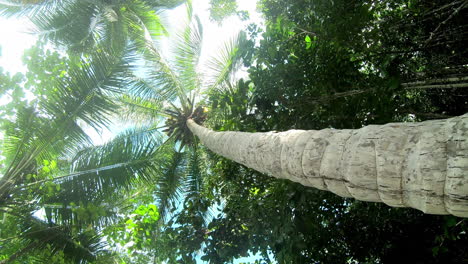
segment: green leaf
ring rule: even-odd
[[[306,49],[310,49],[312,45],[312,41],[310,37],[310,36],[307,35],[305,38],[306,45]]]
[[[53,159],[50,163],[50,167],[49,165],[50,169],[55,169],[57,166],[57,162],[54,160]]]
[[[42,166],[42,170],[44,173],[48,173],[52,170],[47,166],[44,166],[43,168]]]
[[[447,228],[448,227],[452,227],[456,225],[457,223],[457,219],[454,217],[449,217],[446,221]]]

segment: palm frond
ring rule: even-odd
[[[146,1],[148,5],[152,6],[155,9],[171,9],[176,7],[187,1],[188,0],[149,0],[147,1]]]
[[[159,91],[163,92],[168,101],[175,101],[177,98],[183,102],[187,101],[187,97],[185,93],[185,89],[182,84],[178,75],[171,64],[161,55],[153,43],[147,42],[144,48],[146,50],[144,54],[145,59],[148,61],[147,69],[148,69],[146,77],[152,80]]]
[[[187,196],[195,196],[201,193],[203,182],[203,171],[204,167],[202,163],[202,158],[199,156],[201,155],[200,150],[195,144],[190,150],[188,156],[188,161],[186,173],[186,180],[184,184],[184,189]]]
[[[127,58],[114,58],[103,52],[97,52],[95,56],[86,59],[81,63],[68,71],[69,78],[64,78],[48,91],[46,96],[38,98],[33,107],[21,108],[16,111],[15,122],[10,122],[6,127],[3,142],[4,150],[2,154],[6,157],[0,183],[0,201],[6,202],[5,199],[17,199],[18,191],[31,182],[31,175],[35,177],[40,175],[43,160],[54,160],[60,157],[65,157],[69,154],[84,146],[90,146],[90,140],[79,124],[83,123],[95,128],[106,126],[109,122],[107,115],[116,111],[116,105],[109,99],[109,95],[121,92],[121,86],[126,83],[128,72],[132,68]]]
[[[105,197],[112,197],[117,194],[117,190],[127,189],[139,182],[143,182],[147,183],[152,182],[161,174],[161,162],[166,156],[166,149],[162,147],[163,143],[162,136],[159,132],[150,128],[145,127],[130,129],[120,134],[113,140],[103,145],[84,149],[77,153],[73,159],[72,164],[71,173],[56,177],[55,182],[60,184],[61,188],[60,194],[55,196],[53,202],[57,202],[62,201],[66,204],[71,202],[100,201],[109,200]]]
[[[93,1],[71,0],[58,1],[54,0],[36,1],[32,3],[20,3],[10,0],[0,4],[0,14],[9,15],[26,16],[37,26],[34,31],[45,39],[50,40],[57,45],[63,46],[71,50],[80,52],[85,51],[91,51],[98,46],[112,47],[113,50],[122,50],[129,42],[139,42],[148,37],[156,37],[167,33],[155,11],[144,1],[139,0],[121,1],[110,1],[99,0]]]
[[[154,80],[135,77],[131,81],[127,86],[127,90],[126,94],[144,99],[149,99],[160,102],[172,99],[171,98],[171,93],[158,87]]]
[[[67,5],[61,5],[59,9],[55,9],[45,10],[41,12],[36,12],[29,16],[36,28],[32,31],[40,36],[44,39],[52,41],[54,44],[74,49],[81,49],[87,46],[92,47],[98,42],[99,32],[102,28],[103,19],[99,7],[87,1],[69,1]]]
[[[158,87],[158,91],[163,92],[168,101],[173,101],[178,100],[185,112],[189,112],[189,107],[191,102],[187,94],[199,86],[200,82],[196,70],[201,49],[202,35],[202,29],[200,21],[196,17],[196,25],[187,25],[183,33],[179,34],[175,46],[175,59],[168,61],[161,55],[152,41],[148,40],[139,43],[139,50],[144,51],[143,56],[149,63],[147,68],[148,70],[145,77],[154,80],[155,87]],[[187,10],[190,20],[192,16],[190,0],[187,5]]]
[[[171,213],[171,211],[175,210],[177,204],[182,197],[184,193],[183,186],[185,178],[185,159],[186,153],[173,151],[171,155],[168,160],[164,164],[164,172],[158,180],[156,184],[157,188],[155,193],[158,203],[159,212],[162,220],[168,219],[168,217]]]
[[[118,117],[124,120],[132,123],[143,124],[151,124],[158,123],[164,115],[163,108],[163,103],[159,101],[150,99],[143,99],[139,97],[133,97],[126,95],[119,98],[119,102],[124,110],[122,111],[123,113]]]
[[[200,87],[201,84],[200,79],[200,75],[197,69],[201,52],[201,48],[203,39],[203,28],[199,18],[196,15],[193,20],[190,16],[189,19],[189,23],[182,32],[177,35],[173,45],[174,63],[174,67],[184,88],[186,94]]]
[[[0,3],[0,15],[8,17],[15,16],[25,16],[32,17],[38,14],[46,12],[56,12],[61,9],[66,7],[68,5],[72,4],[75,0],[47,0],[28,3],[26,1],[22,2],[13,0],[5,0]]]
[[[29,150],[35,139],[35,131],[30,129],[32,127],[43,127],[44,125],[36,110],[32,107],[22,107],[17,110],[15,122],[11,122],[5,126],[4,135],[2,142],[2,155],[6,158],[4,163],[9,164],[16,163],[20,158],[27,154],[27,150]],[[8,172],[3,172],[3,179],[10,176]]]
[[[54,225],[46,222],[33,216],[28,216],[24,217],[16,217],[17,223],[22,232],[12,245],[21,248],[9,256],[5,263],[9,263],[18,259],[19,260],[24,256],[28,256],[37,250],[46,250],[53,253],[62,252],[67,260],[77,263],[83,263],[95,261],[99,254],[107,253],[106,246],[102,241],[102,236],[99,235],[92,231],[82,231],[76,232],[72,226]]]
[[[195,145],[190,148],[189,155],[187,163],[186,172],[186,179],[184,183],[184,194],[185,202],[190,201],[194,202],[200,205],[195,208],[197,209],[196,213],[201,216],[202,216],[206,225],[214,218],[217,204],[213,204],[210,206],[206,195],[205,180],[208,165],[205,163],[207,159],[205,149]]]
[[[228,87],[227,84],[235,82],[233,78],[235,73],[239,70],[243,57],[245,51],[241,49],[247,41],[245,32],[240,32],[229,41],[225,42],[221,50],[217,55],[210,58],[207,62],[206,66],[209,70],[206,79],[209,90],[214,89],[222,89]]]
[[[152,123],[159,122],[164,113],[163,109],[166,101],[171,101],[174,96],[170,90],[161,89],[154,81],[140,78],[133,78],[132,82],[127,84],[127,90],[126,94],[119,97],[118,100],[124,110],[119,117],[124,120],[139,124]]]
[[[153,38],[164,36],[168,34],[160,18],[154,9],[148,1],[133,1],[132,3],[128,3],[125,7],[126,11],[131,11],[127,13],[125,18],[129,29],[129,35],[133,36],[132,40],[139,40],[140,38],[149,36]]]
[[[111,201],[104,203],[78,203],[80,204],[71,203],[68,205],[64,205],[63,203],[59,202],[52,204],[41,204],[45,214],[47,222],[50,224],[56,224],[74,226],[76,230],[88,228],[90,225],[96,228],[108,226],[117,222],[119,218],[119,205],[115,199],[116,202]]]
[[[3,147],[2,154],[5,158],[5,167],[2,171],[0,181],[0,201],[6,202],[3,199],[14,199],[11,194],[14,188],[25,180],[28,175],[33,175],[37,174],[38,166],[38,160],[49,159],[57,154],[57,150],[54,146],[58,145],[58,142],[45,142],[52,137],[46,132],[59,132],[50,128],[50,119],[41,116],[34,107],[22,107],[17,110],[15,121],[10,123],[5,127],[3,141],[2,143]],[[84,133],[78,135],[70,129],[70,137],[77,136],[73,139],[78,140],[86,141],[87,137]],[[48,150],[43,152],[47,146]],[[42,151],[38,151],[40,147]]]
[[[64,173],[63,169],[50,178],[35,181],[18,187],[15,193],[26,192],[34,192],[38,206],[44,208],[48,219],[54,223],[64,223],[77,225],[92,224],[96,226],[103,226],[112,222],[118,212],[119,204],[115,204],[134,186],[145,184],[153,184],[163,175],[164,169],[163,165],[170,149],[163,144],[162,135],[153,127],[143,127],[130,129],[120,134],[113,140],[100,146],[89,147],[80,151],[73,157],[70,173]]]

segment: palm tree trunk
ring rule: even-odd
[[[353,197],[361,201],[382,202],[395,207],[412,207],[430,214],[451,214],[462,217],[468,217],[468,114],[444,120],[434,120],[417,123],[391,123],[384,125],[372,125],[354,130],[323,129],[318,131],[292,130],[277,133],[215,132],[201,126],[189,119],[187,124],[192,133],[198,137],[204,145],[216,153],[260,172],[279,178],[283,178],[323,190],[327,190],[344,197]]]

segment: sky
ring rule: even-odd
[[[0,66],[11,73],[23,72],[27,69],[22,64],[21,58],[24,50],[32,46],[36,41],[37,37],[27,33],[31,27],[31,25],[27,19],[17,19],[0,17],[0,45],[1,49]]]
[[[262,22],[260,14],[256,12],[256,0],[238,0],[238,10],[247,10],[251,18],[247,21],[241,21],[237,16],[233,16],[226,19],[221,26],[216,23],[209,20],[209,0],[193,0],[193,6],[194,14],[198,15],[203,25],[204,35],[201,62],[205,61],[219,47],[225,42],[229,40],[247,25],[253,22],[259,24]],[[1,49],[0,56],[0,67],[12,74],[19,72],[25,72],[26,68],[22,63],[22,57],[24,50],[29,48],[34,45],[37,40],[37,36],[30,34],[32,25],[27,19],[8,18],[0,17],[0,45]],[[186,17],[185,8],[183,5],[170,11],[165,14],[169,32],[181,27],[181,17]],[[96,143],[108,140],[113,134],[109,131],[105,131],[100,135],[96,134],[91,136],[96,139]],[[239,258],[233,263],[248,263],[256,259],[255,257]],[[169,45],[167,41],[164,45]],[[199,263],[204,263],[200,260]],[[169,47],[162,47],[164,49]]]

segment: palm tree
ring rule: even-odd
[[[172,52],[169,59],[160,54],[154,44],[150,41],[146,41],[144,57],[146,61],[145,82],[139,89],[120,97],[120,102],[126,110],[122,116],[125,121],[138,125],[147,125],[154,126],[153,123],[166,119],[166,123],[163,127],[171,140],[177,141],[178,149],[174,149],[174,155],[172,171],[158,181],[156,185],[159,204],[159,210],[164,219],[168,220],[169,212],[174,209],[174,202],[186,199],[195,199],[200,193],[203,171],[203,157],[207,155],[202,148],[198,148],[193,136],[185,125],[185,121],[189,116],[200,121],[206,119],[201,107],[195,108],[195,101],[200,100],[200,93],[203,87],[214,89],[222,84],[228,83],[238,67],[242,57],[239,46],[246,42],[245,36],[240,34],[226,43],[216,58],[211,58],[208,62],[211,71],[205,74],[200,71],[200,59],[203,36],[203,30],[200,20],[193,13],[190,2],[187,6],[187,15],[186,26],[171,40]]]
[[[197,136],[203,144],[215,153],[263,173],[279,178],[283,178],[323,190],[327,190],[344,197],[352,197],[363,201],[382,202],[395,207],[412,207],[430,214],[451,214],[461,217],[468,217],[468,189],[467,164],[468,114],[445,120],[435,120],[418,123],[394,123],[370,126],[355,130],[341,130],[327,129],[316,131],[293,130],[277,133],[215,132],[201,126],[191,119],[187,119],[187,126],[193,134]]]
[[[163,174],[174,145],[164,144],[161,134],[149,126],[127,130],[110,142],[100,146],[94,146],[82,127],[101,128],[108,125],[110,116],[118,111],[117,105],[109,99],[120,93],[131,93],[142,86],[141,82],[131,74],[136,54],[128,50],[126,57],[117,57],[103,51],[98,51],[77,64],[67,63],[66,76],[47,89],[46,93],[27,104],[20,104],[12,111],[16,114],[8,120],[3,120],[2,156],[0,178],[0,214],[4,228],[0,229],[1,244],[0,255],[3,264],[28,257],[27,261],[36,261],[41,258],[51,258],[46,252],[57,252],[76,262],[91,261],[110,255],[104,245],[101,232],[107,225],[119,222],[121,207],[126,205],[125,200],[134,194],[131,187],[155,182]]]
[[[179,37],[173,64],[165,63],[150,42],[146,46],[146,60],[153,63],[149,76],[155,83],[159,96],[147,96],[142,88],[140,96],[125,98],[133,113],[146,115],[147,120],[163,112],[168,118],[166,132],[184,145],[196,145],[192,135],[197,136],[206,147],[219,154],[249,167],[278,178],[286,178],[304,185],[331,191],[343,197],[353,197],[362,201],[382,202],[395,207],[412,207],[430,214],[451,214],[464,217],[468,217],[468,206],[466,199],[468,185],[464,168],[466,161],[464,142],[467,132],[463,129],[467,121],[467,116],[441,121],[430,121],[419,124],[388,124],[384,126],[371,126],[355,130],[292,131],[279,133],[244,133],[236,132],[216,133],[196,125],[206,118],[200,107],[194,107],[196,95],[203,82],[196,70],[201,41],[200,36],[201,26],[188,28]],[[229,88],[233,70],[240,57],[233,45],[228,45],[221,59],[213,59],[211,65],[215,70],[215,74],[211,77],[207,90]],[[166,99],[178,98],[181,107],[173,106],[171,110],[161,110],[161,91]],[[433,141],[441,142],[433,145]]]
[[[155,122],[125,132],[103,146],[93,146],[89,138],[83,130],[84,125],[98,130],[110,124],[109,116],[116,115],[118,106],[111,100],[118,98],[127,105],[142,107],[139,97],[151,98],[145,102],[145,107],[151,110],[161,111],[163,102],[174,98],[174,92],[187,101],[186,93],[189,86],[170,86],[175,89],[155,88],[154,82],[146,81],[129,74],[133,70],[135,50],[127,45],[128,39],[156,65],[161,72],[155,70],[151,73],[167,77],[172,73],[147,35],[151,31],[148,21],[153,22],[153,32],[161,32],[157,18],[144,2],[157,6],[172,6],[181,1],[143,1],[119,1],[112,3],[105,1],[36,1],[26,7],[22,6],[7,5],[2,11],[19,11],[30,16],[45,37],[61,45],[80,51],[97,50],[87,54],[78,66],[68,70],[65,78],[52,86],[40,90],[47,92],[26,108],[18,108],[16,118],[7,124],[4,142],[5,167],[0,182],[0,209],[5,223],[16,227],[9,232],[1,232],[3,242],[10,242],[2,250],[5,263],[12,262],[33,252],[38,256],[51,257],[43,253],[49,251],[63,253],[66,258],[78,261],[90,261],[109,253],[102,247],[102,232],[109,224],[119,224],[122,213],[128,211],[122,206],[130,206],[125,198],[141,194],[141,190],[155,182],[159,185],[156,192],[163,214],[170,209],[173,202],[183,192],[184,196],[196,192],[200,182],[198,150],[187,153],[176,151],[175,142],[171,137],[163,142]],[[78,10],[84,5],[102,5],[95,10],[118,13],[118,20],[103,18],[98,14],[93,18],[85,17],[91,14]],[[79,22],[81,15],[81,20],[94,19],[96,24],[88,25],[87,35],[78,41],[67,33],[75,32],[77,36],[84,27]],[[180,53],[190,57],[191,48],[199,49],[201,42],[196,42],[188,49],[181,48]],[[65,28],[56,26],[68,16],[73,15]],[[190,30],[184,33],[186,37],[191,37]],[[146,188],[146,192],[153,193],[153,188]],[[136,186],[139,191],[133,193]]]
[[[159,16],[155,10],[169,9],[181,4],[185,0],[98,0],[94,1],[84,0],[52,0],[24,1],[7,0],[0,3],[0,15],[13,16],[25,16],[33,22],[36,28],[34,30],[43,38],[51,41],[58,46],[63,46],[71,51],[86,52],[91,51],[96,48],[111,47],[114,52],[120,52],[130,41],[137,45],[145,41],[149,36],[154,37],[166,34]]]
[[[382,202],[395,207],[412,207],[430,214],[451,214],[463,217],[468,216],[466,167],[465,146],[467,115],[442,121],[430,121],[419,124],[408,123],[379,126],[370,126],[357,130],[289,131],[280,133],[213,132],[196,124],[202,122],[206,118],[200,107],[194,107],[197,92],[204,83],[196,70],[201,42],[201,26],[189,27],[179,37],[173,64],[165,63],[150,42],[146,46],[146,60],[153,63],[149,77],[155,81],[159,96],[148,96],[141,89],[141,94],[135,97],[127,97],[125,103],[131,106],[132,113],[147,115],[147,120],[156,115],[165,114],[168,118],[166,132],[184,145],[196,145],[192,135],[197,136],[204,145],[216,153],[246,166],[279,178],[286,178],[304,185],[331,191],[343,197],[353,197],[359,200],[375,202]],[[220,58],[211,61],[215,74],[211,77],[207,90],[229,88],[233,70],[240,57],[239,53],[233,52],[235,44],[231,43]],[[161,110],[161,91],[166,99],[178,98],[180,108],[173,105],[172,109]]]
[[[178,52],[179,56],[174,62],[179,72],[175,74],[159,53],[150,38],[133,39],[137,49],[124,45],[111,45],[86,55],[79,64],[66,70],[66,76],[50,87],[40,89],[46,93],[36,98],[35,102],[27,107],[17,109],[17,116],[7,124],[3,141],[5,165],[0,182],[0,208],[6,224],[21,223],[7,233],[0,233],[9,246],[1,249],[8,257],[3,261],[7,263],[23,257],[32,252],[41,255],[44,249],[62,253],[69,259],[89,261],[107,252],[102,250],[101,232],[110,224],[117,224],[126,210],[123,206],[129,206],[126,197],[140,195],[145,186],[150,197],[155,193],[163,216],[173,208],[172,203],[182,195],[189,196],[199,192],[201,174],[199,152],[195,147],[189,152],[183,151],[180,144],[176,147],[174,136],[163,141],[156,123],[159,118],[152,118],[153,122],[128,130],[104,145],[94,146],[82,127],[90,127],[98,130],[110,124],[110,116],[116,116],[118,106],[114,103],[117,98],[127,107],[133,107],[151,115],[163,112],[170,116],[170,110],[163,108],[163,102],[169,102],[182,97],[182,105],[187,113],[194,111],[186,94],[199,85],[193,76],[201,48],[201,26],[198,20],[197,27],[188,27],[181,37]],[[131,74],[135,64],[135,56],[143,51],[146,58],[150,58],[153,67],[150,74],[159,76],[155,81],[142,80]],[[156,191],[146,186],[156,182],[158,187]],[[105,41],[96,44],[99,48]],[[133,192],[137,185],[140,191]]]
[[[68,259],[91,261],[103,252],[101,232],[107,225],[120,221],[119,210],[128,205],[126,197],[136,195],[131,188],[160,180],[167,173],[177,174],[170,169],[175,165],[170,161],[178,161],[173,152],[175,142],[167,140],[163,143],[160,134],[155,127],[149,126],[130,129],[103,146],[93,146],[82,127],[90,127],[98,130],[110,124],[109,116],[115,115],[118,107],[112,100],[114,94],[124,93],[135,96],[147,83],[130,74],[135,64],[135,49],[142,48],[155,37],[166,33],[155,10],[171,8],[181,4],[181,0],[145,1],[136,0],[120,1],[66,1],[44,0],[40,1],[3,1],[0,5],[0,13],[4,15],[25,15],[33,21],[39,34],[44,38],[71,51],[86,52],[84,57],[77,56],[74,61],[81,61],[78,66],[67,70],[66,76],[52,87],[42,88],[47,94],[39,97],[27,107],[18,107],[15,118],[6,122],[3,144],[4,167],[0,179],[0,207],[4,224],[12,223],[11,232],[0,232],[8,246],[1,249],[9,256],[4,262],[11,262],[33,252],[37,253],[44,249],[65,254]]]

